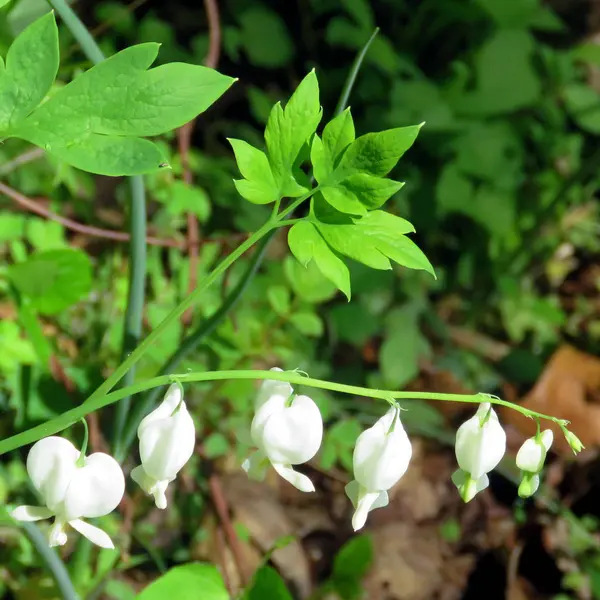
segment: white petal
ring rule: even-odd
[[[248,474],[249,478],[258,481],[262,481],[265,477],[267,469],[270,464],[265,454],[260,450],[251,454],[242,464],[242,469]]]
[[[303,492],[314,492],[315,488],[311,480],[306,476],[296,471],[288,464],[272,463],[273,467],[281,477],[290,483],[299,490]]]
[[[168,480],[160,480],[153,485],[151,489],[151,493],[154,498],[156,507],[162,510],[167,509],[167,503],[166,492],[169,482]]]
[[[116,460],[106,453],[94,453],[85,459],[85,466],[77,469],[71,481],[66,494],[64,508],[67,521],[84,517],[91,518],[105,515],[113,511],[119,504],[124,494],[125,488],[125,480],[123,472]]]
[[[380,498],[380,492],[368,492],[361,487],[359,493],[355,512],[352,519],[352,523],[354,531],[357,531],[365,525],[368,514],[374,507],[375,502]]]
[[[485,489],[489,486],[489,479],[486,473],[477,479],[473,479],[470,474],[460,469],[459,469],[452,474],[452,481],[460,492],[462,499],[466,502],[471,501],[475,496],[477,494]]]
[[[48,542],[50,547],[62,546],[66,544],[67,540],[67,535],[64,530],[65,526],[65,523],[62,519],[56,518],[55,521],[51,527],[49,533]]]
[[[256,412],[251,425],[251,437],[253,442],[259,449],[263,449],[263,439],[264,429],[268,420],[274,414],[283,410],[287,401],[286,396],[273,395],[267,401],[266,400]]]
[[[145,470],[148,475],[158,480],[173,480],[181,469],[188,461],[194,452],[196,440],[194,423],[184,403],[182,403],[178,411],[172,416],[155,420],[147,424],[140,435],[140,457]]]
[[[263,434],[263,449],[272,462],[292,464],[292,465],[301,464],[313,458],[318,451],[323,437],[323,423],[319,409],[312,399],[307,396],[298,396],[294,400],[292,405],[272,414],[265,424]]]
[[[292,386],[287,382],[272,380],[264,380],[261,385],[255,400],[255,410],[257,410],[273,396],[280,396],[288,399],[293,392]],[[269,370],[276,372],[283,372],[283,370],[277,367],[275,367]]]
[[[141,465],[134,468],[131,473],[132,479],[143,489],[145,493],[154,497],[155,505],[160,509],[165,509],[167,506],[166,490],[170,481],[168,480],[157,480],[146,473],[143,467]]]
[[[15,508],[9,515],[14,519],[20,521],[24,521],[31,522],[49,518],[53,516],[53,512],[49,509],[45,507],[35,506],[23,505]]]
[[[156,480],[148,475],[141,464],[132,470],[130,474],[131,478],[140,486],[145,493],[149,495],[153,486],[156,482]]]
[[[461,425],[456,433],[456,457],[460,468],[469,473],[476,479],[495,468],[502,458],[506,448],[506,435],[495,412],[488,403],[484,403],[479,408],[476,415]],[[482,426],[481,421],[487,417],[487,422]]]
[[[516,464],[518,468],[524,471],[535,473],[539,472],[543,467],[546,456],[546,450],[541,440],[537,440],[536,438],[528,438],[522,445],[516,455]]]
[[[553,442],[553,431],[549,429],[545,429],[541,434],[541,440],[542,444],[546,450],[546,453],[550,448]]]
[[[409,439],[400,421],[397,409],[393,408],[372,427],[364,431],[357,440],[353,454],[354,476],[361,486],[372,492],[388,490],[403,476],[407,469],[412,455],[412,447]],[[394,423],[393,431],[389,430]]]
[[[38,441],[30,450],[27,459],[27,470],[33,485],[43,498],[46,505],[53,511],[59,509],[71,479],[76,469],[76,462],[79,457],[80,453],[70,441],[57,436],[51,436]]]
[[[105,549],[114,549],[114,544],[108,534],[101,529],[79,519],[75,519],[68,522],[72,527],[82,535],[88,539],[93,543]]]
[[[162,402],[157,408],[142,419],[138,427],[138,437],[140,437],[145,428],[154,421],[170,417],[183,399],[183,387],[178,383],[174,383],[169,386]]]
[[[351,501],[354,508],[356,508],[361,488],[360,484],[355,480],[353,480],[345,486],[345,493]],[[378,497],[373,504],[370,510],[386,507],[389,503],[389,497],[387,491],[380,492]]]

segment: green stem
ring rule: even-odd
[[[370,46],[379,32],[379,28],[375,28],[372,34],[356,57],[354,61],[340,97],[334,114],[337,115],[344,111],[348,103],[349,97],[352,90],[361,67],[367,52]]]
[[[219,324],[235,307],[259,268],[274,233],[272,230],[257,245],[255,252],[238,284],[229,293],[217,311],[199,325],[197,329],[184,339],[177,351],[173,354],[161,368],[159,373],[164,376],[174,372],[184,359],[197,349],[202,340],[212,333]],[[155,405],[163,389],[162,385],[153,388],[141,399],[134,403],[123,436],[123,443],[120,454],[116,455],[117,460],[122,461],[128,449],[133,442],[140,421]]]
[[[65,0],[48,0],[49,4],[54,8],[74,37],[89,60],[96,64],[104,60],[105,57],[91,34],[86,27],[67,3]]]
[[[130,179],[131,189],[130,240],[130,257],[129,288],[122,344],[122,361],[126,358],[137,345],[142,333],[143,313],[145,298],[146,259],[146,201],[143,177],[138,176]],[[131,397],[127,395],[116,408],[113,433],[113,448],[116,455],[122,451],[123,441],[123,434],[131,404]],[[125,374],[122,382],[123,388],[131,385],[135,380],[135,369],[131,368]]]
[[[80,599],[74,588],[64,564],[58,555],[53,549],[49,547],[46,538],[34,523],[24,522],[19,525],[23,529],[54,578],[61,596],[65,600],[80,600]]]
[[[415,392],[411,391],[401,392],[373,389],[310,378],[294,372],[281,372],[262,370],[232,370],[159,376],[110,393],[93,398],[52,420],[4,440],[0,442],[0,455],[63,430],[84,416],[120,400],[127,395],[131,395],[176,381],[182,384],[227,380],[272,380],[285,381],[295,385],[304,386],[384,400],[391,404],[396,400],[420,399],[424,400],[471,403],[478,404],[485,402],[514,409],[527,417],[545,419],[556,423],[562,427],[566,426],[568,422],[558,418],[531,410],[496,397],[483,394],[451,394],[427,392]]]

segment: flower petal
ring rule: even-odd
[[[276,463],[272,463],[273,468],[275,469],[280,476],[302,492],[314,492],[315,488],[311,480],[307,476],[296,471],[288,464]]]
[[[259,449],[263,449],[264,430],[267,422],[271,416],[283,410],[285,406],[287,399],[284,395],[272,395],[268,400],[264,402],[256,412],[251,425],[251,437],[253,442]]]
[[[173,480],[181,469],[188,461],[194,452],[196,441],[194,423],[184,402],[180,406],[174,415],[152,421],[143,430],[140,435],[140,455],[143,467],[147,474],[158,480]]]
[[[76,519],[69,521],[69,525],[93,543],[105,549],[114,549],[114,544],[108,534],[101,529],[79,519]]]
[[[307,396],[297,396],[291,406],[273,413],[265,424],[263,434],[263,448],[271,462],[284,463],[295,465],[304,463],[313,458],[318,451],[323,437],[323,424],[320,410],[313,400]]]
[[[354,531],[357,531],[365,525],[368,514],[374,507],[375,502],[380,498],[380,492],[367,492],[361,485],[361,487],[357,501],[357,505],[352,520],[352,524]]]
[[[290,397],[293,392],[292,386],[287,382],[272,380],[264,380],[261,385],[254,404],[255,410],[257,410],[273,396],[281,396],[286,399]],[[276,372],[283,372],[283,370],[277,367],[274,367],[269,370]]]
[[[164,399],[155,410],[148,414],[140,423],[138,427],[138,437],[140,437],[142,433],[147,426],[155,421],[170,417],[183,399],[183,388],[181,384],[177,383],[173,383],[169,387],[166,392]]]
[[[357,440],[353,454],[354,476],[361,486],[372,492],[388,490],[403,476],[407,469],[412,455],[412,446],[399,418],[399,410],[392,407],[386,414],[376,422],[374,426],[364,431]]]
[[[50,547],[62,546],[66,544],[67,540],[67,535],[64,530],[65,526],[65,521],[61,519],[56,518],[54,522],[49,531],[48,543]]]
[[[70,441],[57,436],[50,436],[39,441],[32,446],[27,458],[27,470],[34,487],[42,496],[46,505],[55,512],[64,499],[69,484],[76,469],[76,462],[79,457],[80,453]]]
[[[67,490],[64,507],[66,517],[68,521],[82,517],[92,518],[105,515],[113,511],[119,504],[124,494],[125,488],[125,479],[122,469],[115,459],[106,453],[94,453],[85,459],[85,466],[77,469]]]
[[[29,522],[36,521],[49,518],[53,516],[53,512],[49,509],[45,507],[25,505],[17,506],[12,512],[11,510],[10,515],[14,520]]]

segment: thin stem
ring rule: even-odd
[[[184,339],[177,351],[169,358],[159,371],[160,375],[167,375],[174,372],[184,359],[195,351],[203,340],[214,331],[221,322],[235,307],[255,275],[265,255],[267,247],[273,237],[274,232],[272,231],[258,243],[254,254],[247,267],[245,272],[240,280],[227,296],[217,311],[199,325],[188,337]],[[123,443],[120,454],[116,455],[117,460],[122,461],[132,443],[135,438],[137,428],[142,418],[154,407],[163,391],[163,386],[153,387],[142,399],[134,403],[123,436]]]
[[[485,402],[514,409],[527,417],[549,420],[564,428],[569,423],[562,419],[527,409],[519,405],[485,394],[447,394],[443,393],[381,390],[332,382],[310,378],[295,372],[281,372],[261,370],[232,370],[159,376],[107,394],[102,394],[88,400],[83,404],[66,412],[52,420],[0,442],[0,455],[63,430],[85,415],[118,401],[124,397],[176,381],[182,384],[227,380],[272,380],[285,381],[295,385],[305,386],[337,392],[383,400],[393,405],[395,400],[419,399],[437,401],[480,404]]]
[[[145,295],[146,259],[146,202],[144,182],[142,176],[137,176],[130,179],[132,196],[131,201],[130,229],[131,233],[130,252],[129,292],[125,317],[122,347],[122,360],[137,346],[141,336]],[[115,453],[119,452],[123,442],[123,432],[132,400],[128,395],[117,407],[115,414],[113,437],[113,445]],[[122,385],[126,387],[135,381],[135,371],[132,367],[124,375]]]
[[[146,255],[146,237],[147,233],[146,212],[146,197],[143,176],[130,177],[131,198],[130,209],[130,259],[128,300],[125,314],[122,344],[122,359],[124,360],[138,344],[142,332],[143,312],[145,297]],[[48,0],[58,13],[77,41],[88,58],[96,65],[106,59],[97,43],[80,19],[64,0]],[[113,433],[113,440],[115,451],[119,450],[123,431],[131,401],[130,397],[125,397],[116,409]],[[131,367],[123,375],[123,385],[128,386],[135,380],[135,371]]]
[[[91,34],[76,14],[64,0],[48,0],[49,4],[54,8],[74,37],[89,60],[96,64],[104,60],[105,57]]]
[[[370,46],[379,32],[379,28],[375,28],[372,34],[355,59],[352,66],[335,110],[335,115],[337,115],[344,111],[347,106],[350,95],[363,62],[367,52]]]
[[[48,546],[48,542],[40,530],[34,523],[22,522],[20,525],[34,546],[54,578],[60,593],[63,600],[81,600],[75,590],[65,566],[56,552]]]

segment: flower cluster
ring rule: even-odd
[[[10,513],[16,520],[27,521],[55,518],[48,537],[51,546],[64,545],[67,540],[67,524],[102,548],[113,548],[112,540],[105,532],[83,520],[107,515],[118,506],[125,492],[125,479],[122,469],[115,459],[105,453],[94,453],[87,457],[66,439],[52,436],[34,443],[27,458],[27,471],[45,506],[19,506]],[[315,488],[309,477],[293,468],[311,460],[318,453],[323,437],[323,420],[317,404],[308,396],[296,394],[289,383],[270,379],[263,381],[255,400],[250,433],[256,450],[241,465],[251,478],[262,479],[270,465],[283,478],[302,492],[313,492]],[[162,403],[139,423],[138,433],[141,464],[132,470],[131,477],[154,501],[159,510],[167,507],[167,488],[195,452],[195,426],[184,401],[182,385],[175,383],[169,387]],[[351,523],[355,531],[365,526],[369,512],[389,504],[388,492],[407,471],[412,454],[412,446],[400,419],[400,407],[394,404],[373,426],[358,435],[353,456],[353,479],[344,490],[355,508]],[[455,449],[458,468],[452,479],[464,501],[468,502],[489,485],[488,473],[498,466],[506,451],[506,435],[490,402],[479,404],[475,415],[457,429]],[[552,430],[539,432],[523,444],[516,456],[516,464],[521,471],[520,496],[529,498],[540,486],[540,473],[553,440]],[[581,441],[566,428],[566,422],[558,422],[571,448],[577,453],[583,449]]]

